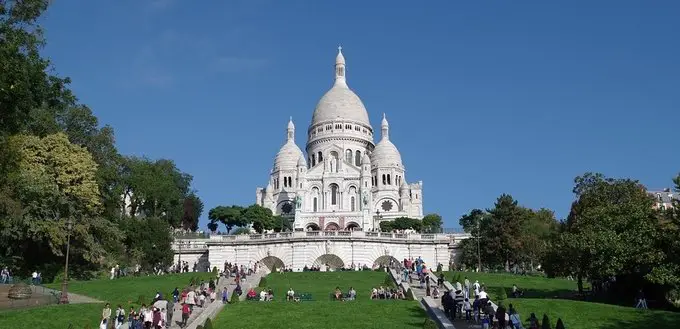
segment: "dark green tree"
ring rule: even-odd
[[[434,213],[433,214],[429,214],[423,217],[422,222],[422,231],[426,233],[439,233],[442,231],[443,221],[442,217],[438,214]]]
[[[541,325],[541,329],[552,329],[551,322],[550,324],[550,320],[547,315],[548,314],[544,314],[542,320]]]
[[[260,206],[255,204],[250,206],[244,210],[244,214],[243,215],[248,223],[252,223],[254,230],[259,233],[263,233],[265,230],[269,230],[273,228],[273,214],[271,209]]]
[[[225,225],[227,232],[231,232],[234,227],[242,227],[247,225],[249,223],[244,215],[246,210],[242,207],[233,205],[235,206],[217,206],[211,209],[208,214],[209,219],[214,222],[219,222]]]

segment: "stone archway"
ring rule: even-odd
[[[326,266],[330,269],[334,269],[343,268],[344,266],[344,261],[338,256],[334,254],[325,254],[320,256],[314,261],[313,265],[316,266]]]
[[[355,222],[349,222],[346,227],[346,230],[351,231],[355,230],[359,230],[360,228],[359,224]]]
[[[386,267],[395,267],[395,266],[399,268],[403,267],[403,265],[399,260],[392,256],[386,255],[378,257],[378,258],[374,261],[373,268],[377,268],[381,266]]]
[[[328,231],[339,231],[340,229],[339,225],[335,223],[332,222],[327,224],[325,230]]]
[[[279,269],[284,267],[285,265],[283,261],[279,258],[275,256],[267,256],[260,260],[260,264],[264,265],[265,266],[271,271],[275,268]]]
[[[306,225],[306,230],[309,231],[320,231],[320,227],[315,223],[310,223]]]

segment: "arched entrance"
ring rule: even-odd
[[[315,223],[311,223],[307,225],[306,228],[307,231],[320,231],[320,227],[316,224]]]
[[[346,230],[350,231],[359,230],[360,228],[359,224],[354,222],[349,222],[347,225]]]
[[[260,264],[266,266],[271,272],[274,268],[278,269],[283,268],[285,264],[284,263],[281,259],[275,256],[268,256],[260,260]]]
[[[325,254],[320,256],[314,261],[313,265],[315,266],[319,266],[320,267],[325,265],[326,266],[330,269],[334,269],[343,268],[344,266],[344,262],[339,256],[332,254]]]
[[[399,268],[403,267],[403,264],[393,256],[385,255],[386,256],[381,256],[379,257],[374,261],[373,268],[377,268],[381,266],[385,267],[396,268],[394,267]]]
[[[336,231],[340,230],[340,228],[338,224],[334,223],[330,222],[332,223],[327,224],[325,230],[328,231]]]

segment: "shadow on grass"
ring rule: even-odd
[[[652,313],[648,311],[639,311],[639,313],[635,319],[614,319],[608,324],[600,326],[598,329],[618,329],[622,328],[631,329],[672,328],[676,328],[680,327],[680,313],[674,313],[668,312],[660,313],[658,312]]]
[[[408,309],[408,310],[410,314],[410,318],[414,320],[408,322],[407,324],[414,327],[421,328],[422,327],[425,320],[429,317],[423,308],[422,308],[417,304],[413,303],[415,304],[411,306]]]

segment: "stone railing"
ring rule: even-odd
[[[221,241],[254,241],[267,240],[290,239],[312,239],[316,238],[327,239],[365,238],[390,240],[431,241],[449,242],[452,238],[450,234],[440,234],[400,233],[372,232],[360,231],[306,231],[302,232],[287,232],[277,233],[255,234],[229,235],[211,235],[210,242]]]
[[[438,305],[432,297],[426,296],[421,299],[421,304],[424,308],[430,318],[435,321],[439,328],[446,328],[455,329],[455,327],[452,323],[450,319],[445,315],[442,309],[440,309]]]
[[[197,239],[176,239],[172,244],[172,249],[177,251],[181,249],[182,252],[195,252],[207,250],[207,239],[195,240]]]

